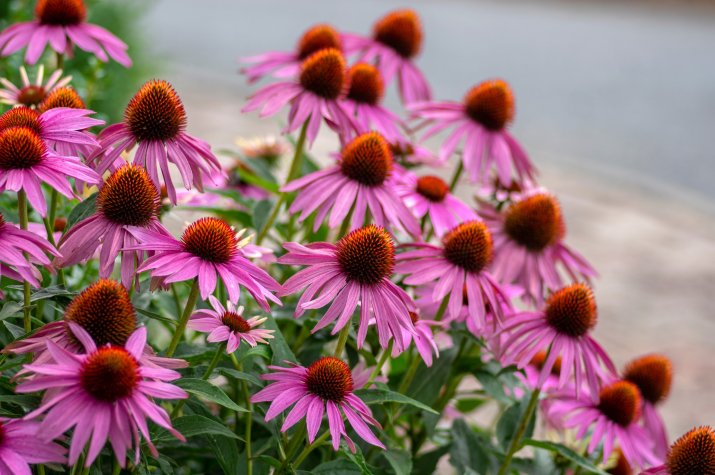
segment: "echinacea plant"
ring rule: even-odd
[[[670,445],[660,409],[674,383],[669,356],[655,353],[632,359],[621,373],[593,334],[598,318],[594,268],[565,242],[565,219],[556,196],[537,185],[535,167],[508,129],[515,118],[514,92],[502,79],[481,81],[460,101],[432,102],[429,83],[415,63],[425,41],[423,23],[415,10],[397,10],[380,18],[366,37],[324,24],[313,25],[285,52],[270,52],[243,59],[248,82],[267,81],[242,107],[265,118],[285,112],[283,133],[297,137],[238,140],[239,149],[220,161],[207,143],[191,135],[183,102],[166,79],[138,84],[121,121],[105,128],[88,107],[80,69],[53,67],[44,60],[47,45],[55,52],[58,67],[78,49],[131,66],[125,43],[88,20],[83,0],[37,0],[32,21],[11,25],[0,34],[0,56],[20,55],[22,84],[1,79],[0,101],[11,107],[0,114],[0,345],[0,474],[224,474],[353,473],[369,474],[448,473],[507,474],[711,474],[715,473],[715,432],[703,425]],[[329,155],[309,157],[305,148],[328,137],[340,146]],[[406,110],[389,110],[385,97],[395,84]],[[449,133],[437,150],[422,141],[443,131]],[[286,155],[293,155],[285,174],[278,166]],[[31,81],[25,67],[40,62]],[[103,118],[123,111],[98,110]],[[488,187],[488,199],[472,199]]]

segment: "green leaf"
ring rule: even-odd
[[[9,301],[4,304],[0,310],[0,321],[10,317],[17,315],[21,312],[23,308],[22,304],[15,302]]]
[[[253,222],[253,227],[255,230],[260,232],[265,226],[270,215],[273,207],[273,202],[266,200],[261,200],[255,204],[252,210]]]
[[[411,456],[409,452],[402,450],[391,449],[381,452],[384,457],[388,462],[395,473],[395,475],[411,475],[413,472],[413,464]]]
[[[343,459],[339,459],[324,463],[308,471],[299,470],[295,473],[302,475],[363,475],[363,471],[356,464],[349,460]]]
[[[217,369],[218,373],[232,379],[241,380],[246,381],[261,388],[262,384],[258,377],[252,374],[238,371],[234,369],[221,367]]]
[[[414,462],[413,475],[433,475],[436,471],[437,465],[444,455],[448,453],[451,448],[451,444],[447,444],[439,447],[436,449],[422,454],[416,458]]]
[[[468,413],[473,411],[482,406],[488,400],[483,398],[465,398],[457,400],[456,405],[457,410],[462,413]]]
[[[259,357],[267,360],[271,360],[271,353],[269,345],[258,345],[254,347],[247,345],[240,345],[238,349],[235,353],[238,362],[241,362],[247,359],[255,357]]]
[[[592,473],[600,475],[607,475],[607,473],[594,465],[591,461],[567,447],[561,444],[545,441],[540,441],[532,439],[524,439],[524,445],[542,449],[556,453],[564,457],[580,467]]]
[[[497,376],[490,372],[485,370],[479,370],[474,372],[474,375],[481,384],[487,394],[488,394],[501,403],[509,404],[513,401],[504,393],[504,385]]]
[[[528,406],[529,401],[529,397],[524,397],[507,408],[498,420],[496,428],[496,436],[499,443],[504,449],[508,448],[515,434],[525,412]],[[536,417],[532,414],[523,437],[528,438],[533,434]]]
[[[7,321],[2,321],[3,324],[10,333],[14,339],[17,339],[25,335],[25,330],[21,327],[13,324]]]
[[[414,379],[407,392],[413,398],[429,405],[433,404],[436,400],[448,379],[451,373],[452,366],[457,354],[457,348],[452,348],[440,353],[440,357],[435,361],[432,367],[427,367],[422,363],[416,374]]]
[[[195,378],[184,378],[173,383],[194,395],[201,397],[234,411],[243,412],[248,412],[248,411],[231,400],[227,394],[223,390],[207,381]]]
[[[145,317],[155,320],[170,324],[171,325],[176,326],[177,322],[172,319],[151,311],[143,309],[135,305],[135,309],[137,313]]]
[[[284,361],[296,362],[296,358],[286,341],[281,331],[272,315],[268,315],[267,319],[262,326],[265,328],[274,330],[273,339],[270,344],[271,349],[273,353],[272,363],[282,365]]]
[[[239,168],[238,171],[240,178],[247,183],[251,184],[270,192],[275,194],[279,193],[279,185],[264,178],[258,176],[250,172],[243,170]]]
[[[65,234],[77,223],[87,218],[96,212],[96,201],[98,194],[96,191],[95,193],[85,199],[72,209],[67,219],[67,224],[64,232]]]
[[[243,439],[230,430],[222,423],[206,417],[198,415],[187,415],[173,420],[173,427],[186,438],[189,438],[202,435],[215,435],[242,440]],[[162,428],[153,439],[155,441],[175,440],[173,436]]]
[[[493,464],[488,449],[488,441],[476,434],[467,424],[463,419],[459,419],[454,422],[451,431],[453,440],[450,452],[450,463],[456,468],[458,473],[467,473],[470,471],[485,475],[496,472],[491,469]]]
[[[178,209],[192,211],[200,211],[214,214],[219,217],[227,221],[240,223],[242,227],[252,227],[252,220],[251,215],[244,211],[238,210],[204,206],[185,206]]]
[[[32,293],[30,300],[32,302],[36,302],[40,300],[48,299],[52,299],[60,296],[65,297],[69,300],[78,294],[77,292],[73,292],[66,289],[62,287],[56,286],[52,286],[44,288]]]
[[[355,395],[369,405],[382,404],[386,402],[394,402],[409,405],[424,411],[437,415],[439,413],[423,403],[402,394],[386,389],[374,388],[372,389],[360,389],[355,391]]]

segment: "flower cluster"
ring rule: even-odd
[[[0,214],[0,264],[2,315],[0,474],[31,473],[30,464],[69,465],[86,472],[189,473],[247,472],[341,471],[342,463],[356,464],[363,473],[407,473],[419,462],[423,473],[434,471],[445,453],[460,473],[532,473],[538,461],[516,455],[526,444],[555,452],[540,469],[567,472],[574,467],[617,473],[688,474],[715,473],[715,434],[708,426],[694,429],[670,446],[659,408],[671,390],[672,366],[667,356],[653,353],[634,359],[620,371],[593,335],[599,316],[591,280],[598,276],[587,260],[566,244],[566,224],[557,196],[537,183],[535,167],[509,128],[515,119],[515,93],[504,79],[486,79],[469,90],[461,101],[432,101],[430,87],[416,63],[426,33],[416,11],[399,9],[376,21],[369,36],[342,32],[325,23],[309,28],[291,50],[244,58],[247,81],[270,80],[242,108],[267,117],[287,111],[285,133],[297,132],[285,180],[278,165],[291,148],[280,139],[238,141],[240,150],[219,159],[208,144],[188,133],[188,114],[177,91],[164,79],[145,82],[125,107],[123,121],[105,127],[63,70],[56,69],[44,80],[45,64],[38,66],[34,83],[23,65],[20,85],[1,79],[0,100],[12,107],[0,116],[0,194],[9,207]],[[15,24],[0,33],[0,55],[7,56],[25,48],[25,64],[37,64],[48,44],[61,59],[77,48],[130,67],[126,44],[87,19],[83,0],[37,0],[33,21]],[[478,409],[488,398],[498,402],[501,412],[494,435],[487,429],[474,433],[460,417]],[[326,134],[335,135],[340,150],[315,162],[305,150]],[[382,101],[394,82],[406,113],[390,111]],[[535,413],[560,442],[537,440]],[[436,154],[428,147],[444,133]],[[454,173],[447,179],[444,168],[453,161]],[[473,376],[481,385],[461,384]]]

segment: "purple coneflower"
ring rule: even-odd
[[[161,185],[159,174],[160,169],[170,200],[176,204],[176,193],[169,170],[168,164],[173,162],[179,170],[184,186],[189,190],[192,185],[203,191],[203,174],[207,175],[213,170],[220,170],[220,164],[207,143],[186,133],[187,117],[182,101],[171,85],[165,80],[151,80],[144,84],[130,101],[125,110],[124,121],[107,127],[99,135],[98,139],[102,150],[89,159],[96,162],[96,168],[99,173],[117,167],[122,153],[136,147],[133,164],[143,166],[158,189]]]
[[[514,118],[514,100],[512,92],[508,84],[501,80],[488,80],[474,87],[466,95],[463,103],[449,102],[429,102],[412,104],[408,107],[414,115],[432,125],[423,135],[422,140],[453,126],[457,126],[441,146],[439,154],[442,161],[448,159],[463,139],[462,163],[472,182],[485,182],[489,177],[489,172],[494,165],[500,181],[507,185],[511,183],[514,171],[518,181],[534,177],[535,170],[523,149],[505,128]]]
[[[602,461],[606,462],[616,446],[620,447],[622,453],[629,463],[634,466],[657,463],[658,459],[651,451],[652,442],[647,432],[637,424],[640,415],[641,401],[638,389],[635,385],[627,381],[615,380],[594,393],[594,397],[576,398],[571,391],[568,395],[558,396],[549,409],[553,416],[562,418],[564,427],[577,429],[576,438],[582,441],[590,431],[590,441],[586,451],[591,454],[602,448]]]
[[[525,290],[524,299],[537,304],[543,302],[545,291],[554,291],[566,284],[559,272],[561,266],[566,271],[572,283],[598,276],[596,272],[582,256],[564,244],[565,226],[559,203],[554,196],[543,191],[533,190],[514,202],[502,213],[486,206],[480,209],[480,214],[489,226],[494,238],[495,256],[492,268],[495,276],[501,282],[518,284]]]
[[[374,24],[372,38],[366,38],[358,35],[344,34],[343,39],[347,55],[357,52],[360,61],[374,61],[378,66],[386,82],[390,83],[396,75],[401,98],[404,103],[429,100],[431,96],[430,88],[421,71],[414,65],[413,60],[419,53],[422,47],[423,35],[421,23],[417,14],[412,9],[394,11],[386,15]]]
[[[27,46],[25,61],[29,64],[35,64],[49,44],[56,53],[71,56],[74,44],[84,51],[92,53],[101,61],[106,62],[110,57],[125,67],[130,67],[132,63],[126,52],[128,46],[104,28],[86,22],[86,9],[83,0],[38,0],[35,7],[35,17],[33,21],[13,24],[0,33],[0,56],[8,56]]]
[[[226,287],[230,302],[238,303],[240,286],[244,286],[264,310],[269,311],[268,299],[280,305],[280,301],[270,292],[277,290],[280,286],[269,274],[246,258],[242,250],[247,241],[239,242],[235,230],[220,218],[206,217],[198,220],[187,227],[179,241],[170,236],[152,230],[134,227],[129,230],[140,244],[125,247],[124,250],[142,251],[155,251],[154,255],[148,259],[137,269],[138,273],[150,270],[152,277],[158,278],[165,284],[197,278],[201,296],[205,300],[214,292],[219,276]]]
[[[354,121],[339,103],[347,91],[348,83],[348,72],[342,53],[336,48],[326,48],[313,53],[302,62],[297,80],[285,81],[268,85],[252,95],[241,112],[249,112],[261,108],[260,117],[274,116],[285,104],[290,104],[290,111],[284,133],[291,133],[307,123],[306,133],[309,145],[313,143],[323,120],[342,137],[348,137],[356,128]]]
[[[711,427],[703,426],[694,428],[682,436],[670,447],[665,463],[641,472],[641,475],[681,475],[710,474],[715,473],[715,432]]]
[[[39,288],[42,275],[34,266],[38,265],[50,267],[51,262],[46,253],[55,256],[59,256],[57,250],[43,237],[38,236],[30,231],[20,229],[15,225],[6,221],[0,212],[0,275],[21,282],[27,281],[34,287]],[[0,299],[4,296],[0,289]]]
[[[167,399],[183,399],[189,397],[185,391],[167,382],[180,378],[180,374],[168,369],[148,366],[141,361],[146,343],[146,328],[142,327],[133,332],[124,346],[109,345],[97,347],[90,335],[77,324],[68,323],[72,333],[84,346],[86,354],[73,354],[48,339],[47,346],[52,362],[24,365],[25,369],[34,374],[31,378],[17,386],[16,393],[46,392],[40,407],[26,416],[29,420],[45,414],[38,433],[46,440],[52,440],[74,427],[69,454],[69,464],[75,464],[89,440],[85,461],[86,468],[92,464],[108,439],[120,465],[124,468],[127,449],[135,448],[134,463],[138,463],[140,454],[140,432],[154,456],[159,456],[151,441],[146,422],[148,418],[181,440],[186,440],[172,427],[168,413],[153,401],[152,397]]]
[[[249,57],[241,58],[240,62],[252,64],[241,70],[248,78],[250,84],[268,75],[278,78],[287,78],[299,74],[302,62],[314,53],[323,49],[330,48],[341,50],[341,41],[340,34],[331,26],[327,24],[318,24],[306,30],[299,40],[294,51],[290,52],[281,52],[275,51]]]
[[[314,226],[314,230],[318,229],[330,211],[328,226],[332,228],[342,224],[352,210],[351,228],[356,229],[363,225],[368,209],[376,225],[389,229],[393,226],[416,237],[420,235],[419,224],[401,200],[393,191],[397,181],[393,171],[394,167],[392,155],[388,144],[382,136],[374,131],[356,137],[343,148],[337,164],[290,182],[281,189],[285,192],[299,191],[298,195],[289,208],[290,213],[302,212],[297,220],[302,222],[312,213],[317,210]]]
[[[125,248],[141,244],[130,231],[134,229],[146,229],[162,235],[167,239],[171,239],[171,235],[158,220],[160,201],[159,193],[143,168],[134,165],[126,164],[114,172],[101,186],[97,196],[95,213],[74,225],[62,238],[58,244],[61,255],[55,262],[58,267],[71,266],[92,258],[99,247],[100,268],[99,272],[100,278],[108,278],[112,273],[117,256],[121,253],[121,281],[127,288],[131,287],[133,278],[138,284],[138,274],[135,278],[135,270],[145,259],[147,252],[140,250],[122,250]]]
[[[449,185],[437,176],[429,175],[418,177],[411,173],[405,173],[400,180],[400,184],[395,188],[407,206],[419,220],[427,215],[437,237],[441,237],[449,230],[464,222],[478,219],[477,213],[450,192]]]
[[[583,384],[584,374],[589,388],[593,392],[597,392],[603,379],[617,373],[614,365],[604,350],[589,334],[597,323],[597,307],[592,291],[587,285],[579,283],[560,289],[551,295],[542,310],[517,313],[510,317],[502,331],[508,336],[501,346],[502,361],[507,364],[516,364],[521,370],[541,351],[550,351],[544,363],[536,387],[540,389],[549,376],[558,357],[562,359],[560,375],[558,384],[559,388],[564,387],[572,375],[575,379],[575,390],[578,395]]]
[[[62,77],[62,69],[55,70],[44,82],[44,65],[40,65],[37,71],[37,75],[33,84],[30,80],[24,65],[19,68],[22,84],[18,87],[13,84],[5,78],[0,78],[0,82],[5,88],[0,90],[0,103],[8,104],[12,106],[25,106],[33,108],[38,107],[48,94],[54,90],[65,86],[72,80],[71,76]]]
[[[487,227],[480,221],[471,221],[461,224],[447,232],[443,238],[441,247],[426,243],[414,243],[407,245],[416,249],[398,254],[395,272],[399,274],[410,274],[403,280],[406,285],[423,285],[437,280],[432,296],[433,301],[441,302],[449,298],[447,307],[449,319],[456,319],[461,314],[465,289],[467,296],[469,313],[475,317],[482,327],[486,326],[486,304],[490,306],[496,318],[495,325],[502,321],[504,304],[509,302],[509,297],[486,269],[492,258],[492,239]]]
[[[378,131],[387,140],[392,143],[404,140],[399,127],[403,122],[397,115],[380,105],[384,92],[384,85],[381,74],[375,66],[365,63],[358,63],[349,69],[349,89],[346,97],[341,103],[348,113],[353,116],[360,132]]]
[[[47,342],[51,341],[60,347],[74,353],[82,353],[86,350],[70,329],[70,323],[80,326],[92,339],[98,348],[107,345],[124,346],[137,327],[136,313],[127,290],[119,283],[113,280],[101,279],[91,285],[74,298],[65,309],[63,320],[47,323],[30,336],[7,345],[3,351],[16,354],[33,353],[35,364],[51,361],[52,357],[47,348]],[[157,366],[167,368],[182,368],[188,366],[184,360],[156,356],[153,349],[147,343],[139,362],[149,366]]]
[[[208,333],[207,341],[213,343],[227,341],[226,352],[232,354],[239,346],[242,340],[254,348],[259,343],[268,344],[267,339],[272,339],[274,330],[256,328],[268,319],[256,316],[247,320],[243,317],[244,306],[237,307],[229,301],[225,308],[212,294],[209,298],[213,310],[203,309],[196,311],[191,317],[188,324],[188,328],[197,331]]]
[[[31,475],[32,471],[29,466],[31,464],[62,463],[66,461],[66,449],[57,443],[42,440],[38,431],[40,424],[36,422],[19,419],[10,419],[0,416],[0,475]]]
[[[271,420],[294,404],[293,408],[287,415],[281,428],[282,433],[305,418],[309,443],[314,441],[322,423],[323,415],[327,412],[329,429],[334,450],[338,450],[342,437],[352,452],[356,451],[355,444],[347,434],[343,419],[343,414],[352,427],[361,438],[372,445],[385,449],[384,445],[377,439],[368,426],[380,427],[379,423],[373,418],[370,409],[353,392],[356,388],[349,366],[340,359],[328,356],[320,358],[306,368],[294,363],[286,362],[290,367],[269,366],[273,373],[262,375],[262,379],[275,382],[270,384],[253,396],[251,402],[272,402],[265,416],[266,421]]]
[[[414,326],[414,332],[402,330],[402,335],[397,337],[402,339],[401,344],[393,347],[391,356],[395,358],[403,352],[401,348],[406,350],[413,341],[417,351],[422,358],[426,366],[431,367],[433,360],[433,353],[435,358],[439,358],[439,349],[434,338],[432,327],[441,327],[443,322],[421,319],[416,312],[411,311],[409,314]]]
[[[629,362],[622,373],[623,379],[631,382],[637,386],[643,399],[642,414],[643,424],[645,428],[651,435],[655,442],[655,454],[662,459],[666,457],[669,446],[667,432],[663,420],[656,407],[668,397],[672,382],[672,363],[666,356],[657,354],[648,354]]]
[[[315,243],[304,245],[297,243],[285,243],[284,248],[289,252],[279,258],[278,263],[293,265],[305,265],[309,267],[296,273],[283,284],[280,295],[289,295],[307,289],[297,302],[295,316],[299,317],[308,309],[318,309],[330,304],[329,308],[313,329],[313,333],[336,321],[332,334],[337,333],[350,322],[353,313],[359,304],[361,308],[357,342],[360,348],[363,344],[373,315],[376,322],[380,344],[383,348],[387,347],[390,339],[395,337],[395,345],[402,350],[402,329],[413,332],[414,328],[408,312],[414,309],[411,299],[404,291],[390,280],[394,265],[394,246],[391,236],[383,229],[373,224],[350,232],[335,244],[327,243]]]

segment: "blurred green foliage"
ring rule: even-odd
[[[73,76],[72,85],[86,102],[89,108],[96,111],[98,117],[110,123],[118,122],[121,118],[126,104],[145,78],[156,73],[156,64],[147,56],[139,20],[152,3],[145,0],[85,0],[89,21],[105,28],[129,45],[129,54],[134,64],[129,70],[111,60],[107,63],[103,63],[90,54],[75,47],[73,58],[65,59],[64,70]],[[13,23],[32,20],[34,10],[35,0],[0,0],[0,31]],[[6,77],[16,85],[20,83],[19,67],[23,64],[24,49],[7,58],[0,58],[0,77]],[[40,61],[46,65],[46,78],[56,67],[56,54],[48,47]],[[27,67],[30,80],[34,79],[37,66]]]

